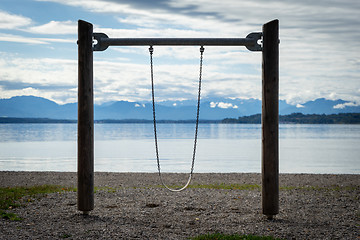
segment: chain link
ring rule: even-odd
[[[157,135],[156,122],[155,99],[154,83],[153,70],[153,52],[154,50],[152,46],[149,47],[150,58],[151,74],[152,96],[153,117],[154,133],[155,147],[156,151],[156,155],[158,170],[159,177],[162,184],[165,188],[171,191],[175,192],[179,192],[187,188],[191,181],[193,174],[195,160],[197,143],[198,133],[199,118],[200,108],[201,90],[202,76],[203,54],[204,52],[204,48],[205,47],[201,46],[200,51],[200,60],[199,81],[198,94],[197,109],[196,122],[194,142],[191,169],[187,183],[182,187],[178,189],[174,189],[167,186],[164,182],[162,177],[160,163],[158,145]]]

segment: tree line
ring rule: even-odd
[[[284,124],[288,123],[295,124],[360,124],[360,113],[343,113],[327,115],[323,114],[311,114],[294,113],[287,115],[279,115],[279,122]],[[261,114],[254,114],[256,115],[244,116],[236,118],[226,118],[222,120],[200,120],[199,122],[204,124],[209,123],[234,124],[261,124]],[[3,123],[77,123],[77,120],[64,120],[60,119],[40,118],[20,118],[4,117],[0,117],[0,124]],[[94,123],[152,123],[153,120],[132,119],[116,120],[106,119],[108,120],[95,120]],[[195,123],[195,120],[159,120],[156,122],[165,124],[168,123]]]
[[[294,113],[287,115],[279,115],[279,123],[306,124],[360,124],[360,113],[344,113],[325,115],[327,114],[311,114]],[[240,118],[227,118],[222,120],[221,123],[236,123],[261,124],[261,114],[255,114],[255,115],[239,117]]]

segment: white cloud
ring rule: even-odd
[[[26,31],[37,34],[77,34],[77,23],[72,21],[49,21],[51,22],[41,25],[37,26],[29,27]]]
[[[360,103],[356,104],[358,103],[352,102],[347,102],[343,104],[338,104],[332,107],[335,109],[343,109],[348,106],[349,107],[351,107],[360,106]]]
[[[74,39],[69,39],[49,38],[37,38],[27,37],[19,35],[8,34],[0,33],[0,41],[5,42],[12,42],[30,44],[50,44],[51,42],[64,43],[74,43],[77,41]]]
[[[4,53],[0,53],[0,80],[0,96],[4,97],[8,97],[20,95],[32,95],[44,97],[51,99],[59,103],[72,102],[76,102],[77,90],[77,62],[74,60],[45,58],[22,58],[15,55],[11,55]]]
[[[217,105],[218,104],[214,102],[210,102],[210,106],[211,108],[215,108]]]
[[[7,42],[15,42],[19,43],[34,44],[48,44],[48,42],[40,39],[34,38],[25,37],[20,35],[7,34],[1,33],[0,34],[0,41]]]
[[[174,9],[164,8],[140,8],[139,5],[136,5],[137,1],[134,1],[134,6],[129,3],[123,3],[110,1],[92,0],[80,0],[76,1],[68,0],[47,0],[49,1],[76,7],[80,7],[91,12],[111,14],[122,17],[116,17],[119,22],[135,26],[134,28],[146,28],[153,29],[157,36],[164,36],[164,29],[169,27],[173,29],[187,29],[205,32],[207,37],[219,37],[219,29],[223,34],[225,31],[227,36],[233,36],[234,30],[240,28],[229,22],[219,20],[210,15],[205,16],[203,15],[188,15],[181,11]],[[202,7],[197,2],[192,5],[198,4],[200,9]]]
[[[23,91],[29,94],[31,90],[37,96],[49,97],[57,102],[62,103],[76,100],[77,74],[77,60],[46,58],[25,58],[5,53],[0,53],[0,76],[2,89],[1,96],[11,97],[11,94],[24,95],[19,92]],[[97,103],[115,100],[127,100],[136,101],[149,100],[151,96],[150,88],[151,90],[149,74],[150,68],[148,64],[125,61],[119,61],[99,59],[94,57],[94,83],[95,99]],[[171,98],[176,99],[196,99],[198,79],[198,63],[193,64],[165,65],[155,65],[155,85],[157,102]],[[224,86],[219,88],[217,83],[210,80],[204,79],[204,92],[203,96],[206,96],[206,92],[217,91],[217,90],[230,92],[232,86]],[[217,77],[230,78],[232,74],[220,74],[212,73],[212,67],[206,65],[207,70],[206,75],[217,75]]]
[[[141,107],[145,108],[146,107],[145,104],[141,104],[141,105],[137,103],[133,106],[137,107]]]
[[[314,1],[268,1],[262,0],[254,1],[248,0],[240,1],[234,0],[212,1],[207,0],[157,1],[151,2],[136,0],[131,1],[99,0],[48,0],[94,13],[91,18],[95,27],[94,31],[103,32],[113,37],[245,37],[249,32],[260,31],[263,23],[275,18],[280,19],[280,98],[292,104],[300,104],[316,98],[341,99],[360,103],[360,78],[358,54],[360,50],[360,31],[358,27],[360,23],[360,4],[359,0],[331,1],[324,0]],[[261,53],[248,52],[244,47],[205,47],[203,95],[223,95],[227,97],[261,98]],[[149,97],[148,84],[149,67],[147,63],[148,55],[147,49],[141,47],[108,49],[106,54],[93,55],[97,63],[94,74],[97,85],[102,87],[96,89],[96,100],[101,101],[117,99],[142,100]],[[156,47],[154,55],[156,75],[157,96],[159,100],[172,99],[193,99],[196,94],[196,84],[199,52],[197,47]],[[55,21],[50,17],[44,24],[35,26],[31,19],[19,16],[13,25],[18,29],[30,29],[39,34],[55,34],[56,28],[63,34],[73,34],[77,25],[70,21]],[[57,41],[70,41],[70,39],[25,38],[14,34],[0,34],[0,41],[13,41],[38,44],[53,43]],[[115,19],[105,23],[96,19],[104,16]],[[7,28],[13,23],[0,21],[0,26]],[[121,68],[120,81],[116,79],[119,73]]]
[[[220,108],[224,109],[231,108],[236,109],[239,107],[236,105],[231,104],[233,103],[216,102],[210,102],[210,107],[213,108],[217,107]]]
[[[55,42],[56,43],[68,43],[75,44],[77,41],[77,39],[61,38],[33,38],[36,40],[45,41],[49,43]]]
[[[2,70],[0,73],[0,79],[10,81],[26,81],[27,83],[40,84],[49,84],[53,85],[62,84],[62,85],[66,84],[73,85],[77,83],[77,61],[73,60],[62,59],[42,58],[23,58],[7,56],[7,60],[0,62],[0,67]],[[3,56],[5,54],[0,54]]]
[[[42,92],[37,89],[31,88],[33,87],[29,87],[22,89],[14,90],[10,90],[4,91],[0,85],[1,98],[10,98],[14,96],[21,96],[25,95],[26,96],[31,95],[35,96],[39,96],[43,95],[40,93]],[[43,96],[45,97],[44,94]]]
[[[33,21],[29,18],[19,15],[13,14],[0,10],[0,29],[13,29],[23,27],[31,24],[32,22]]]

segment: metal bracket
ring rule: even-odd
[[[109,45],[105,44],[104,43],[103,39],[109,39],[109,38],[106,34],[102,33],[93,33],[93,37],[96,42],[93,47],[93,51],[103,51],[107,49]]]
[[[247,35],[246,38],[255,40],[253,45],[245,45],[248,50],[253,51],[262,51],[262,45],[259,44],[259,42],[260,40],[262,44],[262,36],[263,36],[262,32],[254,32]]]
[[[106,34],[102,33],[93,33],[94,42],[93,51],[102,51],[106,50],[110,46],[143,46],[166,45],[171,46],[178,45],[187,45],[210,46],[245,46],[248,50],[253,51],[262,51],[262,45],[258,42],[262,40],[262,32],[254,32],[249,34],[248,34],[246,38],[109,38]]]

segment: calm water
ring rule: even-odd
[[[299,125],[285,124],[280,126],[280,173],[343,173],[360,174],[360,125]],[[76,171],[77,161],[77,124],[0,124],[0,171],[8,170],[15,171]],[[195,172],[261,172],[261,125],[253,124],[200,124],[198,144],[195,166]],[[156,172],[157,168],[153,138],[152,124],[95,124],[95,171],[128,172]],[[158,131],[160,156],[163,172],[188,172],[191,164],[194,130],[194,124],[158,124]]]

